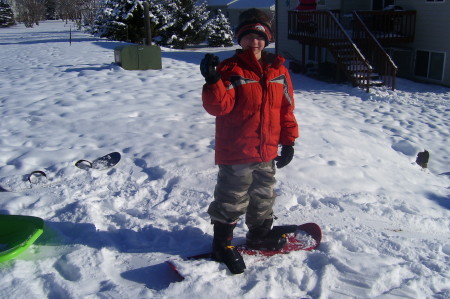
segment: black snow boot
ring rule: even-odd
[[[225,264],[229,268],[230,272],[234,274],[238,274],[243,273],[246,268],[244,261],[241,255],[234,246],[231,246],[231,241],[233,237],[233,231],[236,225],[237,224],[230,224],[215,222],[214,225],[214,236],[212,248],[212,258],[217,261]]]
[[[273,219],[266,219],[261,225],[255,228],[250,229],[246,236],[246,246],[251,249],[264,250],[279,250],[283,248],[287,242],[285,233],[287,233],[282,229],[280,230],[281,227],[274,227],[272,230]]]

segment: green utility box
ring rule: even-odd
[[[115,62],[123,68],[127,70],[137,70],[158,69],[162,69],[161,51],[160,47],[153,45],[148,46],[144,45],[122,45],[124,46],[119,46],[114,49]]]

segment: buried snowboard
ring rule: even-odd
[[[244,244],[242,244],[235,246],[238,251],[245,256],[246,255],[268,257],[280,254],[287,254],[294,251],[311,251],[319,247],[322,237],[321,227],[315,223],[304,223],[306,224],[298,225],[276,226],[272,230],[278,230],[285,234],[286,234],[287,242],[283,248],[279,250],[262,250],[250,249]],[[212,252],[190,256],[185,259],[189,260],[210,259],[212,258]],[[167,262],[173,272],[174,270],[181,280],[185,278],[179,270],[174,262],[168,260]]]
[[[47,178],[47,174],[43,171],[38,170],[34,171],[27,175],[14,178],[6,178],[0,180],[0,192],[17,192],[26,190],[30,189],[34,187],[45,187],[50,185],[55,184],[60,182],[60,180],[56,181],[51,181]],[[98,170],[105,170],[113,167],[119,162],[121,158],[121,154],[118,152],[113,152],[98,158],[92,161],[84,160],[78,160],[75,164],[76,167],[87,171],[91,169]]]
[[[78,160],[75,164],[75,166],[81,169],[86,170],[92,169],[101,170],[105,170],[115,166],[120,160],[122,155],[118,152],[113,152],[98,158],[91,162],[87,160]]]

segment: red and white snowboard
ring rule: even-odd
[[[293,251],[310,251],[318,248],[321,242],[322,234],[320,227],[314,223],[308,223],[297,226],[296,230],[292,233],[287,233],[287,243],[282,249],[278,250],[271,251],[263,250],[256,250],[247,248],[244,244],[236,247],[242,254],[267,256],[268,257],[278,254],[285,254],[289,253]]]
[[[319,247],[322,237],[322,233],[319,225],[312,223],[308,223],[297,226],[293,225],[289,226],[285,226],[288,232],[286,233],[287,239],[287,243],[281,250],[256,250],[247,248],[245,244],[237,245],[236,247],[239,252],[244,255],[256,255],[264,257],[268,257],[279,254],[287,254],[294,251],[311,251]],[[187,257],[188,260],[208,259],[211,258],[211,252],[201,254]],[[178,270],[175,264],[169,261],[167,263],[173,271],[179,275],[180,279],[184,279],[183,275]]]

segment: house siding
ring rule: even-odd
[[[355,10],[371,10],[371,1],[351,0],[342,0],[340,10],[341,8],[342,13],[345,14],[351,13]]]
[[[288,10],[294,10],[298,3],[298,0],[292,0],[288,1],[282,0],[277,0],[276,3],[276,33],[276,52],[291,60],[295,60],[299,59],[301,51],[301,47],[298,41],[288,39],[288,30],[287,32],[288,24]]]
[[[444,53],[445,57],[443,78],[442,82],[418,77],[417,79],[422,80],[439,83],[450,87],[450,34],[449,30],[450,26],[450,1],[448,0],[441,2],[428,2],[425,0],[397,0],[395,4],[402,7],[406,10],[417,10],[415,41],[409,45],[414,51],[421,50],[433,52]]]

